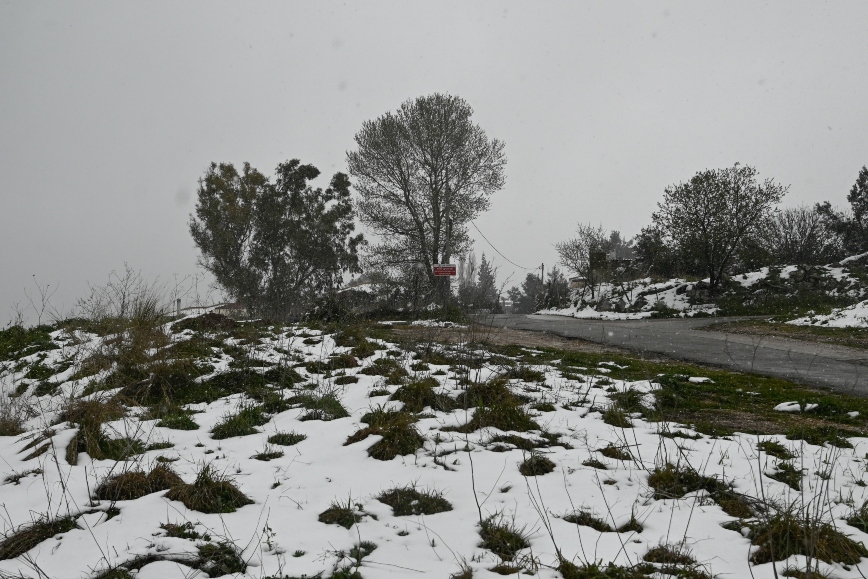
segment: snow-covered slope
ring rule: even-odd
[[[720,310],[709,294],[709,280],[689,281],[682,279],[672,279],[656,283],[648,278],[618,283],[604,283],[594,288],[593,296],[589,288],[582,288],[572,291],[570,308],[544,310],[538,313],[562,315],[580,318],[615,319],[635,319],[653,316],[655,311],[686,316],[714,314]],[[755,295],[766,294],[785,295],[801,291],[821,292],[828,296],[857,299],[866,295],[866,285],[859,273],[864,272],[868,254],[860,254],[833,264],[822,266],[806,266],[790,265],[779,267],[764,267],[756,271],[733,275],[723,293],[741,295],[748,301]]]
[[[80,429],[61,414],[73,399],[112,371],[71,379],[109,337],[59,332],[51,334],[56,348],[2,363],[2,395],[20,392],[41,414],[29,417],[24,435],[0,437],[0,470],[8,482],[0,487],[3,532],[11,534],[41,517],[75,517],[75,526],[24,549],[24,555],[0,561],[0,577],[94,578],[104,570],[137,561],[130,573],[111,577],[161,578],[202,577],[363,577],[367,579],[427,576],[444,578],[466,566],[476,578],[499,577],[491,569],[504,568],[504,560],[482,544],[480,519],[522,530],[528,546],[518,546],[512,565],[523,566],[542,578],[557,578],[558,550],[566,561],[636,564],[653,548],[669,543],[690,552],[702,569],[717,577],[773,578],[772,564],[750,565],[751,544],[742,532],[723,526],[735,522],[704,490],[666,499],[649,486],[649,474],[671,462],[732,483],[735,491],[756,501],[823,505],[817,511],[857,540],[868,542],[868,535],[840,521],[868,497],[863,478],[867,439],[851,439],[855,449],[823,447],[765,436],[798,452],[805,471],[801,493],[762,474],[775,472],[777,459],[757,451],[758,437],[745,434],[714,440],[675,424],[651,423],[633,414],[632,427],[612,426],[603,419],[618,394],[632,389],[649,405],[658,386],[654,381],[628,382],[606,378],[614,364],[605,362],[595,367],[566,367],[553,362],[526,365],[507,386],[536,424],[530,431],[506,433],[490,426],[466,433],[454,430],[483,410],[429,408],[412,416],[423,445],[415,451],[383,461],[368,455],[383,435],[360,436],[366,414],[379,409],[402,409],[403,403],[388,399],[406,382],[427,378],[436,381],[436,393],[455,399],[464,393],[468,379],[479,384],[507,372],[517,361],[476,351],[487,362],[465,375],[448,357],[456,355],[442,346],[428,364],[397,344],[371,340],[379,349],[356,365],[326,375],[313,370],[351,349],[336,345],[335,336],[298,327],[272,328],[257,339],[210,334],[209,371],[196,383],[208,383],[238,372],[242,360],[260,375],[290,361],[302,379],[288,387],[269,390],[286,402],[334,394],[349,415],[331,420],[314,419],[301,402],[276,405],[251,434],[216,440],[211,430],[228,416],[260,402],[241,393],[189,405],[195,429],[181,430],[160,426],[133,406],[126,416],[103,424],[103,432],[111,438],[132,437],[162,446],[123,461],[97,460],[82,452],[71,465],[67,448]],[[92,500],[96,487],[110,475],[167,464],[187,483],[193,483],[207,464],[253,502],[225,514],[209,514],[189,508],[160,490],[132,500]],[[436,514],[398,515],[380,499],[385,491],[407,486],[438,491],[452,508]],[[205,547],[223,544],[240,557],[246,570],[231,573],[212,565],[207,574],[192,568]],[[519,469],[533,445],[552,464],[553,472],[525,477]],[[349,528],[323,522],[320,516],[334,503],[347,504],[358,521]],[[614,528],[633,522],[630,530],[606,532],[568,521],[569,515],[584,510]],[[864,565],[821,565],[838,578],[859,577]],[[287,447],[267,443],[278,432],[301,434],[301,440]],[[176,345],[204,337],[186,330],[171,336]],[[48,378],[32,378],[34,365],[63,371]],[[389,378],[377,373],[391,359],[403,370]],[[187,525],[187,537],[168,537],[167,524]],[[34,389],[46,382],[57,386],[56,393],[33,397]],[[88,400],[104,400],[118,390],[89,394]],[[788,562],[804,565],[804,557],[794,556]],[[261,460],[267,452],[282,454]]]

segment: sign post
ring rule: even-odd
[[[434,276],[445,276],[452,277],[457,276],[457,264],[433,264],[433,272]]]

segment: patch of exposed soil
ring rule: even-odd
[[[392,331],[400,337],[410,340],[448,343],[473,342],[496,345],[516,345],[532,348],[550,348],[562,350],[595,353],[609,353],[630,354],[625,350],[579,339],[569,339],[550,333],[480,325],[475,324],[462,328],[449,328],[414,326],[395,326]]]

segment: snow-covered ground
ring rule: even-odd
[[[795,325],[828,327],[835,328],[863,328],[868,327],[868,301],[863,301],[848,307],[833,309],[830,314],[822,315],[810,315],[786,322]]]
[[[744,533],[723,527],[734,520],[701,490],[676,499],[656,499],[648,483],[649,472],[668,463],[689,464],[702,474],[733,482],[736,491],[770,504],[816,505],[818,513],[856,541],[868,542],[868,535],[841,521],[868,498],[864,477],[868,439],[851,439],[854,449],[823,447],[767,436],[793,450],[805,471],[801,493],[762,474],[774,472],[777,459],[757,451],[758,437],[743,433],[723,439],[661,437],[661,431],[694,435],[690,428],[633,418],[633,428],[615,428],[601,419],[615,393],[634,388],[649,401],[657,385],[652,381],[627,382],[605,378],[611,364],[565,370],[553,363],[530,366],[544,374],[544,382],[511,381],[510,389],[537,402],[554,405],[530,412],[543,431],[560,436],[558,444],[539,449],[556,466],[549,474],[525,478],[518,470],[527,453],[510,444],[490,444],[498,430],[487,428],[465,435],[447,429],[468,422],[475,410],[436,411],[428,408],[415,425],[426,442],[418,452],[383,462],[368,456],[367,449],[382,438],[376,435],[345,446],[348,437],[365,426],[360,419],[375,406],[402,407],[388,398],[399,386],[386,384],[384,377],[358,373],[385,356],[397,360],[412,376],[436,378],[441,394],[459,395],[458,376],[445,364],[414,371],[412,354],[391,343],[346,372],[359,382],[336,386],[335,378],[296,369],[306,380],[286,393],[335,391],[351,416],[334,420],[300,420],[305,409],[297,408],[273,414],[256,434],[215,441],[208,432],[227,414],[250,402],[238,394],[194,406],[197,430],[173,430],[132,415],[105,425],[112,437],[129,436],[173,446],[134,457],[146,471],[161,457],[189,484],[205,463],[229,477],[253,503],[225,515],[196,512],[158,492],[133,500],[117,502],[119,515],[107,517],[108,502],[90,500],[95,487],[107,476],[132,466],[82,455],[74,467],[65,461],[66,447],[76,432],[67,421],[51,425],[67,400],[104,374],[69,382],[83,358],[81,344],[99,345],[101,338],[80,334],[76,344],[58,331],[53,336],[60,348],[46,353],[41,364],[56,368],[66,360],[76,363],[52,379],[61,385],[59,394],[33,399],[41,414],[28,420],[29,433],[0,438],[1,476],[32,473],[0,486],[1,529],[8,533],[42,516],[76,515],[78,527],[39,543],[21,557],[0,561],[0,576],[83,578],[147,554],[158,558],[132,574],[139,579],[208,576],[170,559],[193,553],[206,540],[167,537],[161,523],[192,523],[198,533],[234,544],[247,564],[247,577],[329,577],[339,565],[353,565],[349,550],[365,541],[377,545],[357,569],[364,579],[428,576],[446,578],[466,563],[477,578],[498,577],[490,570],[502,561],[480,545],[479,517],[499,516],[525,531],[530,543],[517,558],[537,567],[535,577],[558,578],[556,548],[567,560],[631,565],[660,544],[682,544],[709,573],[722,578],[775,577],[771,564],[751,565],[748,561],[752,548]],[[331,354],[349,352],[318,332],[290,326],[252,346],[229,338],[226,345],[248,349],[264,367],[293,357],[297,363],[327,360]],[[398,516],[375,497],[392,488],[409,485],[442,492],[453,510],[432,515]],[[616,528],[636,517],[642,531],[603,532],[568,522],[562,517],[585,508]],[[42,353],[4,364],[0,386],[6,396],[27,380],[24,375]],[[317,519],[335,501],[352,503],[362,520],[348,529]],[[304,434],[304,441],[282,448],[284,456],[266,462],[252,457],[270,448],[265,439],[279,431]],[[868,564],[846,565],[820,565],[838,578],[861,577]],[[25,445],[49,427],[47,452],[29,460]],[[487,380],[506,369],[495,357],[481,369],[470,371],[472,380]],[[224,354],[214,362],[214,376],[230,371],[231,357]],[[611,445],[630,456],[625,460],[609,458],[597,451]],[[804,556],[777,563],[778,574],[789,562],[804,567]],[[513,435],[541,442],[540,430]],[[191,338],[187,332],[173,335],[176,341]]]

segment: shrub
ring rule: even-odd
[[[198,473],[194,483],[176,485],[165,495],[168,499],[181,501],[187,508],[205,513],[230,513],[245,505],[254,503],[248,498],[227,478],[219,474],[209,465],[203,465]]]
[[[349,384],[356,383],[360,380],[356,376],[350,375],[346,375],[344,376],[339,376],[334,379],[334,383],[337,385],[344,385]]]
[[[483,520],[480,524],[480,534],[482,541],[479,546],[491,551],[506,561],[511,561],[519,551],[529,547],[528,538],[525,528],[518,528],[514,521],[506,520],[500,513]]]
[[[267,442],[270,444],[274,444],[282,446],[292,446],[306,439],[306,435],[294,432],[280,432],[268,437]]]
[[[415,485],[408,485],[403,487],[396,487],[379,495],[376,499],[392,508],[394,516],[425,515],[431,515],[452,510],[452,504],[443,497],[442,493],[428,490],[418,491]]]
[[[519,472],[524,476],[540,476],[552,472],[555,467],[555,463],[538,452],[532,451],[522,462],[519,466]]]
[[[244,436],[259,433],[255,426],[260,426],[267,423],[270,419],[264,412],[261,407],[253,406],[242,407],[236,414],[226,414],[219,423],[211,429],[212,438],[216,440],[220,440],[233,437]]]
[[[94,497],[101,500],[117,501],[122,500],[133,500],[152,493],[170,489],[175,486],[183,484],[183,480],[168,466],[160,464],[146,474],[141,471],[132,471],[110,476],[101,482],[95,490]]]
[[[42,542],[59,534],[78,528],[74,518],[68,516],[54,519],[42,518],[28,525],[22,526],[6,534],[0,542],[0,560],[12,559],[22,555]]]

